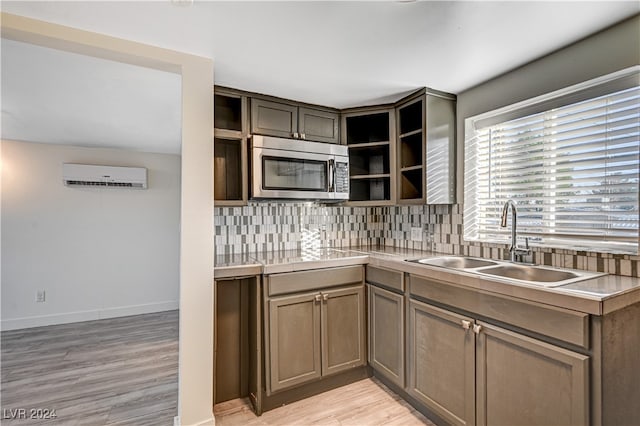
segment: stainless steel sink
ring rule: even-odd
[[[441,257],[438,257],[425,259],[421,259],[414,261],[417,263],[448,268],[459,269],[467,269],[491,266],[499,264],[497,263],[498,262],[468,257],[448,256]]]
[[[483,269],[481,273],[485,274],[514,279],[525,281],[548,282],[558,282],[580,277],[579,273],[543,268],[526,265],[517,265],[502,265]]]
[[[475,274],[481,275],[487,278],[493,278],[517,283],[549,287],[557,287],[583,280],[599,277],[606,274],[577,270],[567,270],[555,268],[513,263],[504,261],[496,261],[460,256],[442,256],[431,258],[410,260],[410,262],[462,271]]]

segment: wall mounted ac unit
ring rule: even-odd
[[[66,186],[73,187],[87,186],[98,187],[119,187],[141,189],[147,189],[147,169],[136,167],[106,166],[65,163],[63,165],[63,181]]]

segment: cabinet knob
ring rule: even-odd
[[[316,302],[320,302],[321,300],[321,296],[322,295],[318,294],[314,296],[316,297],[314,298]]]
[[[303,133],[300,134],[301,138],[302,139],[306,139],[306,135]]]
[[[298,139],[299,137],[299,133],[295,132],[293,134],[293,138],[294,138]]]
[[[461,320],[462,326],[463,329],[468,330],[469,330],[471,326],[471,322],[467,320]]]
[[[473,327],[473,331],[475,334],[479,334],[481,332],[482,326],[478,324],[474,324]]]
[[[323,300],[326,301],[327,301],[329,297],[328,294],[323,294],[322,297]]]

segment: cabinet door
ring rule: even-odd
[[[404,370],[405,366],[404,359],[404,296],[368,284],[369,294],[369,363],[376,371],[404,389]]]
[[[287,138],[297,137],[298,129],[298,106],[251,98],[251,129],[252,133]]]
[[[366,364],[365,336],[364,285],[341,289],[322,291],[322,375],[328,375]]]
[[[487,324],[479,323],[482,328],[478,336],[477,349],[477,425],[548,425],[552,424],[573,425],[589,424],[588,409],[588,357],[583,355]]]
[[[302,139],[321,142],[335,143],[339,143],[339,114],[330,112],[300,107],[298,112],[299,118],[299,132]]]
[[[472,319],[410,299],[409,306],[409,329],[408,338],[409,344],[408,393],[452,424],[463,425],[473,425],[475,421],[475,367],[474,363],[475,347],[475,337],[472,331],[464,327],[472,325]]]
[[[317,292],[271,299],[268,303],[269,309],[269,349],[270,385],[273,392],[306,382],[321,377],[320,324],[320,296]]]

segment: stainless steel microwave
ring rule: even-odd
[[[290,199],[319,200],[327,202],[335,202],[348,200],[349,194],[349,160],[347,146],[255,135],[251,140],[251,198],[256,199]]]

